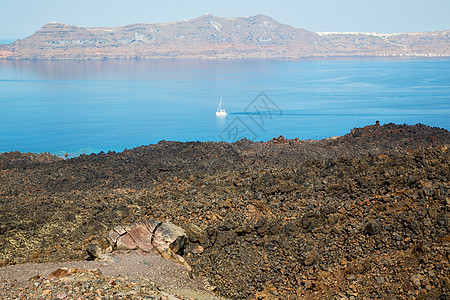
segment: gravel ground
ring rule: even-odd
[[[135,298],[145,297],[159,299],[216,299],[207,288],[208,284],[206,280],[201,278],[191,279],[189,272],[186,268],[174,262],[149,253],[131,252],[111,255],[109,261],[74,261],[62,263],[29,263],[7,266],[0,268],[0,290],[2,290],[1,299],[33,298],[54,298],[59,299],[80,297],[84,299],[90,297],[109,298],[113,299],[130,297]]]

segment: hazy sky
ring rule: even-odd
[[[299,28],[303,28],[315,31],[355,31],[378,32],[406,32],[450,29],[450,0],[302,0],[274,1],[260,0],[256,1],[234,0],[219,1],[209,0],[168,0],[164,1],[142,0],[124,0],[120,1],[106,0],[0,0],[0,38],[23,38],[31,34],[48,22],[57,22],[88,27],[97,26],[120,26],[138,22],[153,23],[173,21],[194,18],[207,12],[220,17],[250,16],[261,14],[269,15],[279,21]]]

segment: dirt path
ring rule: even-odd
[[[98,269],[101,273],[101,277],[107,279],[102,281],[109,282],[115,279],[118,281],[129,281],[131,282],[144,281],[158,291],[164,291],[161,295],[166,295],[168,299],[186,298],[203,299],[219,299],[212,295],[208,289],[207,281],[201,278],[191,279],[187,268],[169,260],[164,259],[153,254],[131,253],[125,254],[114,254],[109,261],[76,261],[61,263],[29,263],[17,265],[12,265],[0,268],[0,282],[3,286],[2,290],[11,290],[12,292],[8,297],[5,293],[0,299],[11,299],[17,296],[14,292],[26,290],[29,283],[40,278],[49,287],[53,280],[47,280],[53,277],[48,275],[58,269],[63,268],[87,270],[93,270]],[[65,282],[70,282],[87,281],[87,279],[73,279],[74,276],[66,275],[72,279],[60,279]],[[30,289],[29,295],[37,291]]]

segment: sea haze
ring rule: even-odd
[[[353,128],[373,124],[378,120],[382,123],[414,124],[419,123],[450,129],[450,59],[339,59],[292,61],[188,61],[166,60],[66,61],[0,61],[0,151],[42,152],[78,154],[112,150],[116,151],[166,140],[189,141],[233,141],[233,132],[254,140],[267,140],[282,135],[287,138],[317,139],[346,134]],[[215,113],[220,97],[223,97],[223,105],[229,114],[225,119],[217,119]],[[250,104],[263,91],[266,96]]]

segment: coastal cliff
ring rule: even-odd
[[[0,59],[103,59],[126,58],[180,58],[213,59],[231,58],[246,59],[265,59],[269,58],[286,59],[296,59],[310,57],[345,56],[450,56],[449,30],[432,32],[387,34],[371,33],[316,33],[308,30],[295,28],[281,23],[263,14],[251,17],[222,18],[208,14],[194,19],[167,23],[140,23],[120,27],[86,28],[58,23],[49,23],[27,38],[0,47]]]

